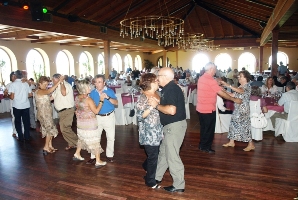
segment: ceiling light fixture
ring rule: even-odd
[[[149,16],[142,16],[138,17],[126,18],[132,2],[132,0],[126,14],[124,19],[120,23],[121,27],[120,32],[120,36],[125,37],[130,35],[131,39],[139,37],[143,38],[147,37],[158,40],[158,44],[164,46],[174,45],[177,39],[177,38],[181,37],[184,33],[184,20],[174,17],[169,16],[164,16],[160,15],[160,16],[155,15]],[[161,6],[159,1],[160,9],[161,11]],[[167,11],[166,4],[165,6]]]

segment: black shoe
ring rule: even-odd
[[[184,189],[177,189],[173,186],[167,186],[169,187],[164,187],[164,191],[165,190],[169,192],[183,192],[186,190]]]
[[[96,162],[96,159],[94,157],[93,159],[91,158],[85,163],[88,164],[92,164]]]
[[[161,184],[162,180],[161,181],[157,180],[156,181],[157,184]]]
[[[200,151],[212,154],[215,153],[215,150],[211,149],[201,149],[200,147]]]
[[[108,162],[114,162],[113,157],[106,157]]]

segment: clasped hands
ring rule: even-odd
[[[160,103],[159,100],[154,97],[150,97],[148,100],[148,104],[154,108],[156,108],[159,103]]]
[[[100,96],[100,101],[104,101],[104,99],[108,99],[110,97],[105,93],[101,93]]]

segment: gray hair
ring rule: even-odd
[[[295,83],[291,82],[289,82],[286,84],[286,88],[287,87],[291,90],[295,90],[296,86]]]
[[[104,83],[105,81],[105,76],[102,74],[98,74],[96,75],[95,75],[94,79],[102,78]]]
[[[78,90],[79,94],[87,94],[88,87],[89,89],[90,87],[90,83],[88,79],[83,79],[85,80],[79,80],[76,85],[76,89]]]
[[[15,74],[17,79],[22,79],[23,78],[23,74],[22,71],[18,70],[15,72]]]
[[[53,75],[53,78],[57,79],[61,78],[59,77],[62,75],[57,73]]]
[[[212,62],[208,62],[205,66],[204,68],[206,72],[207,71],[209,70],[213,67],[216,68],[215,64]]]

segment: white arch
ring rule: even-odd
[[[79,66],[80,78],[83,74],[83,78],[89,75],[95,76],[94,75],[94,64],[92,55],[87,51],[83,51],[80,56],[79,61]]]
[[[129,54],[128,54],[124,57],[124,61],[125,67],[124,65],[124,69],[125,71],[128,67],[133,68],[133,64],[131,55]],[[121,71],[122,71],[121,69],[118,73]]]
[[[117,52],[112,58],[112,68],[114,68],[118,73],[123,70],[122,67],[122,61],[121,57]]]
[[[142,69],[142,61],[140,56],[138,54],[135,58],[135,68],[141,71]]]
[[[40,76],[44,75],[45,76],[50,76],[50,65],[49,58],[45,51],[39,48],[34,48],[29,51],[26,58],[26,63],[27,77],[29,78],[33,78],[37,80]]]
[[[210,60],[208,56],[204,53],[198,53],[197,56],[196,54],[192,60],[192,70],[194,70],[198,73],[202,70],[207,63],[211,61]]]
[[[2,49],[9,55],[11,64],[11,69],[12,71],[16,71],[18,69],[17,64],[17,60],[15,54],[8,48],[4,46],[0,46],[1,50]]]
[[[219,54],[215,57],[215,58],[214,62],[217,67],[217,69],[223,71],[228,69],[229,67],[232,68],[232,59],[230,55],[226,53],[221,53]]]
[[[69,62],[69,75],[75,75],[74,58],[72,54],[71,55],[70,51],[63,49],[65,50],[61,50],[67,55]]]
[[[286,53],[279,51],[277,54],[277,63],[279,66],[280,62],[283,62],[283,66],[284,64],[286,67],[289,62],[288,55]],[[268,62],[271,67],[272,65],[272,55],[270,55],[269,60]]]
[[[71,55],[69,51],[67,52],[69,53],[65,52],[68,50],[62,50],[63,51],[59,51],[56,58],[56,69],[57,73],[63,74],[66,75],[73,75],[70,72],[71,58],[70,60],[69,54]],[[72,55],[72,62],[74,68],[74,61]],[[74,71],[73,69],[72,71]]]
[[[104,57],[103,53],[102,53],[98,55],[98,63],[97,61],[98,65],[98,74],[105,74],[105,66]]]
[[[256,71],[256,59],[254,55],[252,53],[248,52],[246,52],[242,53],[239,57],[238,62],[238,71],[241,71],[243,67],[248,71],[251,73]]]

